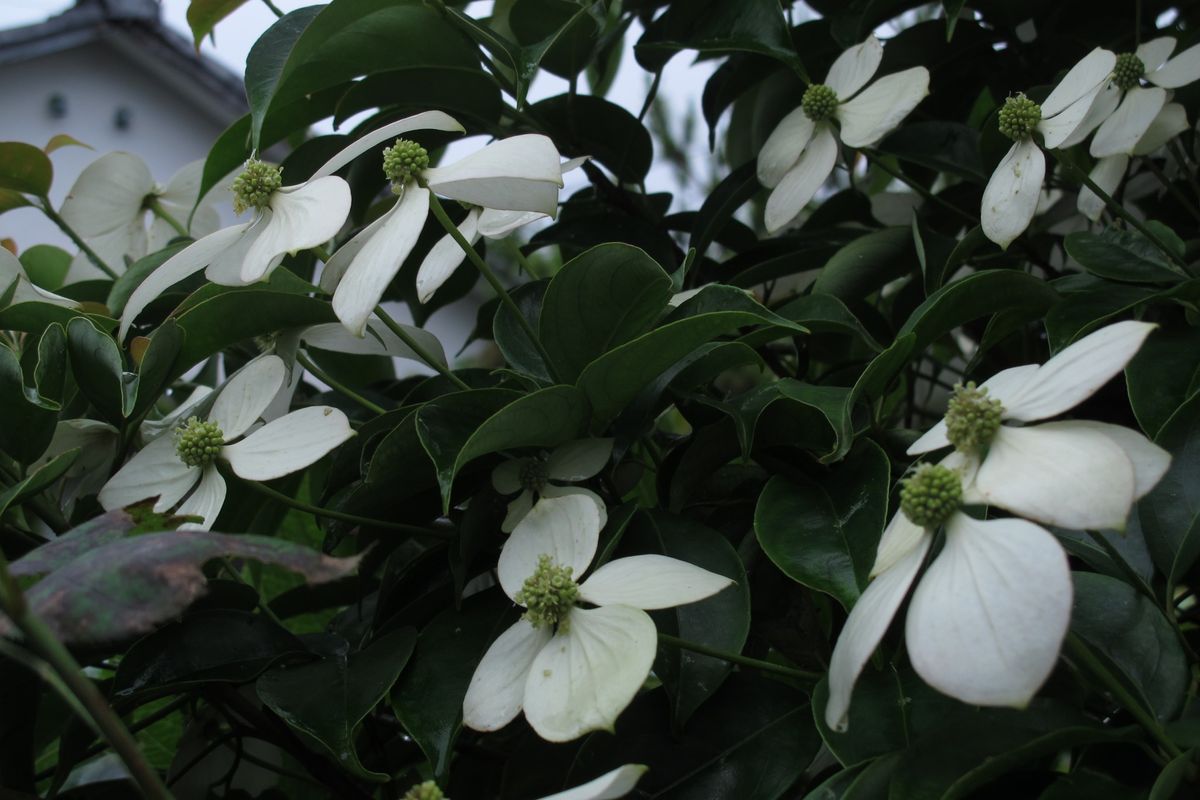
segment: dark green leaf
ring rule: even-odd
[[[1200,377],[1200,366],[1195,355],[1200,351],[1200,328],[1187,327],[1180,330],[1156,330],[1144,343],[1126,368],[1127,384],[1131,406],[1139,424],[1149,437],[1154,438],[1179,407],[1196,391]]]
[[[34,549],[10,565],[10,571],[14,576],[21,577],[40,575],[51,572],[71,561],[109,542],[124,538],[139,524],[127,510],[117,509],[100,515]]]
[[[664,310],[670,293],[671,280],[659,265],[641,250],[621,243],[596,246],[565,264],[551,281],[545,292],[539,323],[539,334],[562,381],[575,381],[589,364],[598,357],[629,341],[648,329]]]
[[[917,267],[911,232],[907,226],[898,226],[872,232],[858,238],[838,250],[826,264],[813,286],[813,292],[833,295],[844,300],[858,299]]]
[[[1113,280],[1140,283],[1176,283],[1184,276],[1173,269],[1159,248],[1137,232],[1109,228],[1098,233],[1079,231],[1069,234],[1064,241],[1066,252],[1089,272],[1100,277]]]
[[[245,683],[253,680],[277,661],[289,657],[305,657],[309,653],[298,638],[265,616],[234,609],[212,609],[188,614],[182,621],[167,626],[138,641],[123,657],[113,681],[112,694],[118,698],[172,691],[210,682]]]
[[[169,319],[156,328],[142,357],[137,377],[135,401],[131,412],[135,416],[146,410],[157,401],[168,386],[173,376],[173,369],[184,340],[184,334],[174,319]]]
[[[988,177],[984,169],[979,150],[979,133],[974,129],[958,123],[939,121],[907,123],[886,137],[878,146],[881,151],[930,169],[955,175],[977,183],[985,183]]]
[[[736,212],[761,190],[756,171],[756,162],[751,161],[732,171],[710,193],[699,210],[692,228],[689,243],[699,256],[703,256],[712,242],[717,240]]]
[[[530,107],[529,112],[537,117],[564,155],[577,156],[590,155],[610,169],[623,181],[639,183],[645,179],[653,159],[653,143],[649,133],[633,114],[621,107],[602,98],[582,94],[577,96],[560,95],[540,101]]]
[[[590,417],[586,399],[577,387],[560,385],[547,388],[516,398],[475,425],[480,413],[494,407],[495,400],[513,396],[505,390],[480,390],[476,392],[447,395],[424,405],[416,414],[417,432],[436,466],[446,511],[449,506],[453,479],[467,462],[482,456],[513,448],[530,447],[553,447],[581,436]]]
[[[41,466],[27,477],[0,493],[0,516],[11,506],[18,504],[42,491],[63,475],[81,453],[78,448],[60,454]]]
[[[490,591],[464,601],[462,610],[448,609],[439,614],[420,634],[410,665],[391,694],[391,703],[397,717],[422,750],[439,778],[448,772],[454,745],[461,729],[463,699],[475,669],[484,653],[508,622],[515,622],[511,602],[500,592]]]
[[[371,781],[384,782],[390,778],[387,774],[367,770],[359,760],[354,743],[356,725],[389,693],[412,653],[416,637],[414,629],[404,628],[392,632],[373,642],[363,650],[351,654],[342,649],[319,662],[288,668],[277,668],[264,673],[255,684],[259,698],[312,744],[325,751],[340,765],[357,776]]]
[[[655,551],[733,579],[736,584],[704,600],[653,614],[661,630],[673,633],[686,641],[699,643],[725,652],[740,653],[748,637],[750,622],[750,592],[744,567],[734,548],[717,532],[689,519],[660,512],[650,514],[638,520],[638,529],[644,538],[651,541]],[[682,728],[697,709],[717,691],[731,670],[731,665],[723,660],[664,645],[659,650],[655,671],[671,695],[672,713],[675,724]],[[633,535],[626,534],[625,541],[629,542]],[[670,628],[663,627],[668,619]]]
[[[579,74],[590,62],[600,31],[603,15],[598,20],[592,3],[582,5],[568,0],[517,0],[509,11],[508,22],[519,43],[525,48],[527,62],[533,55],[538,65],[559,76],[570,79]]]
[[[783,572],[804,585],[831,594],[847,609],[852,607],[865,587],[875,558],[877,544],[886,522],[887,500],[890,487],[890,464],[882,449],[868,440],[863,440],[843,462],[818,478],[787,478],[777,475],[768,482],[759,499],[754,516],[755,533],[764,551]]]
[[[61,404],[64,399],[65,381],[68,369],[67,346],[66,332],[61,324],[53,323],[48,326],[38,342],[38,358],[34,373],[34,382],[38,395],[44,400]]]
[[[61,289],[73,258],[68,252],[52,245],[38,244],[24,250],[20,255],[20,261],[29,279],[37,286],[52,291]]]
[[[146,277],[169,259],[188,246],[187,243],[179,243],[150,254],[134,262],[113,282],[105,303],[113,315],[121,315],[130,296]]]
[[[50,443],[58,417],[56,408],[39,402],[35,393],[25,387],[23,374],[17,357],[10,348],[0,343],[0,416],[4,420],[0,427],[0,449],[22,464],[28,464],[40,457]]]
[[[635,47],[635,54],[642,67],[656,73],[680,50],[693,49],[705,53],[751,52],[774,57],[803,76],[804,66],[792,46],[787,24],[779,3],[774,0],[699,0],[681,5],[672,6],[649,26]]]
[[[72,372],[80,389],[101,415],[112,424],[121,426],[132,409],[133,394],[136,389],[135,375],[125,372],[119,348],[112,337],[98,329],[91,321],[83,318],[75,318],[67,325],[67,341]]]
[[[1161,428],[1155,438],[1156,443],[1171,453],[1172,461],[1168,471],[1153,489],[1137,503],[1137,511],[1146,541],[1156,565],[1167,578],[1168,586],[1174,586],[1200,555],[1200,395],[1193,395]]]
[[[1125,582],[1099,574],[1074,572],[1075,596],[1070,628],[1110,670],[1119,675],[1150,712],[1162,721],[1173,718],[1184,702],[1190,680],[1188,663],[1174,630],[1157,607]]]

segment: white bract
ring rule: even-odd
[[[977,520],[956,509],[960,500],[973,500],[963,478],[963,457],[956,452],[940,465],[919,468],[902,492],[902,511],[894,516],[881,538],[872,572],[873,581],[854,605],[831,656],[825,723],[834,730],[846,730],[852,687],[892,621],[924,561],[938,526],[945,524],[945,545],[922,577],[910,601],[905,628],[907,651],[915,671],[931,686],[962,701],[980,705],[1024,707],[1042,685],[1054,666],[1069,623],[1073,592],[1067,557],[1052,533],[1022,519]]]
[[[980,501],[1041,522],[1073,529],[1123,529],[1133,502],[1148,492],[1169,466],[1169,455],[1138,432],[1112,424],[1079,420],[1027,424],[1062,414],[1089,397],[1123,369],[1155,326],[1138,321],[1124,321],[1101,328],[1060,351],[1043,365],[1026,365],[1003,370],[976,388],[972,385],[957,388],[946,416],[907,449],[910,455],[930,452],[951,445],[968,456],[974,476],[972,486]]]
[[[477,666],[463,702],[463,723],[476,730],[491,731],[504,727],[523,711],[528,722],[541,738],[555,742],[570,741],[592,730],[611,730],[619,714],[632,700],[649,673],[657,648],[657,630],[645,610],[667,608],[703,600],[730,585],[732,580],[676,559],[658,555],[640,555],[617,559],[600,566],[581,582],[577,582],[594,559],[602,526],[599,509],[589,497],[574,494],[540,500],[514,530],[502,549],[496,573],[505,594],[527,609],[523,617],[496,639]]]
[[[518,228],[538,220],[553,216],[542,211],[506,210],[476,206],[470,206],[466,216],[458,226],[459,231],[472,246],[481,237],[493,240],[504,238]],[[419,302],[426,303],[462,263],[465,253],[452,236],[448,233],[431,248],[419,267],[415,282]],[[564,174],[582,165],[587,160],[585,156],[561,163],[560,172]]]
[[[600,511],[602,527],[606,519],[606,508],[603,500],[594,493],[582,487],[560,486],[551,481],[573,483],[593,477],[606,465],[612,454],[613,442],[612,438],[592,438],[572,441],[555,448],[552,453],[508,460],[497,466],[492,472],[492,483],[497,492],[504,495],[520,492],[509,504],[506,517],[501,526],[503,532],[511,532],[530,510],[538,497],[556,497],[568,494],[580,494],[594,499]]]
[[[103,155],[83,170],[71,188],[60,209],[60,215],[83,240],[111,269],[123,270],[127,259],[135,260],[160,249],[180,234],[172,225],[152,211],[151,206],[155,204],[195,235],[204,236],[216,230],[220,223],[218,214],[209,201],[196,207],[203,171],[203,160],[192,162],[179,169],[164,187],[156,184],[147,165],[138,156],[125,152],[117,151]],[[73,259],[67,281],[103,276],[84,253],[80,253]]]
[[[645,765],[635,764],[627,764],[610,771],[582,785],[543,797],[538,800],[617,800],[624,797],[634,789],[642,776],[648,769]]]
[[[237,373],[218,391],[206,419],[192,417],[172,434],[158,436],[128,461],[102,488],[97,497],[106,511],[155,497],[154,511],[161,513],[173,509],[177,515],[194,515],[203,518],[200,524],[189,523],[180,527],[209,530],[223,505],[227,487],[215,463],[218,458],[226,462],[234,474],[249,481],[273,480],[311,465],[354,434],[344,413],[325,405],[300,409],[258,427],[254,427],[286,381],[285,362],[272,354],[256,359]]]
[[[333,310],[351,333],[362,335],[366,321],[417,242],[430,208],[430,191],[473,207],[458,227],[466,239],[473,242],[481,235],[500,236],[528,221],[557,214],[558,193],[563,184],[561,158],[550,138],[530,133],[496,141],[446,167],[429,167],[428,152],[411,140],[399,139],[384,151],[384,170],[398,198],[394,206],[337,250],[326,266],[321,277],[321,287],[333,295]],[[462,260],[463,252],[451,238],[438,243],[428,256],[419,292],[424,302]],[[448,115],[432,112],[411,117],[384,128],[390,139],[408,131],[423,129],[462,131],[462,127]],[[375,144],[386,141],[375,134],[370,135]]]
[[[758,156],[757,173],[760,183],[772,189],[764,212],[767,231],[773,233],[785,227],[798,216],[833,170],[837,156],[839,140],[848,147],[860,148],[875,144],[899,124],[928,93],[929,73],[924,67],[915,67],[882,77],[867,86],[882,61],[883,45],[872,35],[862,43],[843,52],[832,65],[823,84],[812,84],[805,92],[802,105],[785,116],[765,142]]]
[[[1117,56],[1106,50],[1097,47],[1074,66],[1040,105],[1020,94],[1008,98],[999,113],[1000,131],[1015,142],[995,169],[983,193],[981,213],[981,229],[989,239],[1005,248],[1027,228],[1037,209],[1045,173],[1045,156],[1033,137],[1035,131],[1041,134],[1045,148],[1060,148],[1082,123],[1094,99],[1112,72]]]

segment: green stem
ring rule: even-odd
[[[1088,646],[1076,634],[1068,632],[1065,643],[1066,649],[1073,660],[1083,667],[1104,686],[1117,702],[1123,706],[1137,721],[1163,748],[1173,758],[1182,755],[1182,752],[1169,737],[1153,715],[1143,708],[1141,704],[1126,688],[1092,653]]]
[[[297,361],[316,377],[336,391],[368,410],[380,415],[386,413],[386,409],[360,395],[331,376],[317,365],[304,352],[298,352],[296,356]]]
[[[169,224],[179,235],[186,237],[190,236],[189,231],[162,206],[159,198],[151,196],[146,200],[145,205],[155,216]]]
[[[108,266],[79,236],[61,216],[54,210],[48,197],[42,195],[40,199],[40,209],[88,258],[93,264],[110,278],[114,279],[118,277],[117,273]]]
[[[263,4],[273,13],[274,13],[276,17],[280,17],[284,16],[284,12],[280,9],[270,0],[262,0]]]
[[[152,768],[139,748],[136,741],[92,681],[85,676],[77,662],[43,622],[32,614],[19,587],[9,572],[7,560],[0,553],[0,605],[13,623],[23,634],[34,651],[50,665],[87,711],[93,723],[124,763],[145,797],[155,800],[169,800],[172,796],[156,771]]]
[[[697,643],[687,641],[671,635],[659,632],[658,637],[660,643],[723,660],[727,662],[781,675],[803,681],[814,683],[820,680],[822,674],[793,668],[767,661],[752,658],[716,649]]]
[[[426,364],[453,383],[460,390],[470,390],[469,386],[426,350],[395,320],[384,310],[382,304],[376,306],[375,312],[383,323]]]
[[[255,591],[258,609],[273,622],[281,628],[285,627],[282,621],[262,598],[259,594],[257,588],[252,585],[243,576],[238,568],[233,564],[231,559],[227,556],[223,556],[219,559],[223,569],[237,582],[250,588]]]
[[[548,372],[555,383],[559,380],[555,372],[551,358],[529,323],[496,275],[450,219],[433,191],[429,190],[430,208],[441,225],[465,253],[467,257],[494,290],[503,304],[507,306],[524,332],[536,349],[544,362]]]
[[[399,531],[413,535],[449,541],[456,538],[454,533],[433,528],[374,519],[323,508],[311,505],[280,492],[259,482],[237,478],[243,484],[255,491],[287,506],[316,516],[361,525]],[[235,478],[232,473],[228,473],[228,477]]]
[[[1100,198],[1112,213],[1123,220],[1159,248],[1168,259],[1180,268],[1175,271],[1186,277],[1191,277],[1186,270],[1187,262],[1179,256],[1152,231],[1127,211],[1122,205],[1118,203],[1086,174],[1072,163],[1061,157],[1052,150],[1048,150],[1058,164]]]

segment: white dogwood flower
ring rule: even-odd
[[[1152,488],[1169,466],[1170,456],[1140,433],[1121,426],[1091,421],[1074,420],[1027,424],[1057,416],[1088,398],[1123,369],[1155,326],[1137,321],[1123,321],[1101,328],[1060,351],[1043,365],[1030,364],[1003,370],[979,386],[957,386],[945,417],[907,449],[910,455],[930,452],[951,445],[968,456],[974,473],[972,486],[980,501],[1044,523],[1075,529],[1123,529],[1133,503]]]
[[[200,516],[203,522],[182,527],[208,530],[216,519],[225,499],[226,485],[215,463],[218,458],[226,462],[234,473],[245,480],[269,481],[305,468],[354,435],[343,412],[323,405],[299,409],[255,428],[265,410],[285,383],[287,370],[283,361],[273,354],[257,358],[237,373],[218,391],[206,419],[194,416],[175,429],[175,435],[160,435],[129,460],[102,488],[97,498],[106,511],[156,497],[154,510],[161,513],[174,508],[176,514]]]
[[[582,785],[543,797],[538,800],[618,800],[633,791],[643,774],[648,770],[647,766],[639,764],[626,764],[602,775]]]
[[[333,310],[350,332],[361,336],[367,319],[418,240],[430,207],[430,191],[474,207],[458,227],[470,242],[482,235],[500,236],[525,221],[557,214],[558,193],[563,184],[561,158],[552,141],[544,135],[526,134],[496,141],[446,167],[430,167],[428,152],[414,141],[399,138],[383,152],[383,170],[398,198],[393,207],[338,249],[326,265],[321,278],[321,288],[333,295]],[[463,255],[452,238],[448,244],[439,243],[429,257],[421,292],[423,302],[446,279]],[[517,216],[495,213],[485,217],[479,208],[499,212],[515,212]],[[405,130],[433,127],[424,124],[411,126]],[[458,123],[443,115],[459,131]]]
[[[757,173],[760,183],[772,189],[765,208],[765,224],[768,232],[773,233],[785,227],[798,216],[833,170],[837,156],[839,140],[848,147],[860,148],[875,144],[899,124],[928,93],[929,73],[924,67],[915,67],[882,77],[867,86],[881,63],[884,45],[872,34],[863,42],[843,52],[832,65],[823,83],[809,86],[803,97],[802,105],[783,118],[764,143],[757,160]]]
[[[968,459],[956,452],[939,464],[922,464],[905,483],[901,496],[901,511],[892,518],[879,543],[871,583],[853,607],[831,655],[825,722],[831,729],[846,730],[852,687],[891,623],[923,563],[938,527],[945,525],[945,545],[923,575],[910,601],[905,628],[906,648],[913,667],[925,682],[946,695],[977,705],[1024,707],[1052,672],[1069,623],[1073,592],[1067,556],[1051,533],[1023,519],[977,520],[959,510],[960,503],[979,501],[970,488]]]
[[[155,205],[181,225],[190,225],[190,233],[203,237],[219,228],[220,220],[209,196],[192,212],[197,203],[203,169],[203,160],[194,161],[179,169],[164,187],[157,185],[144,161],[133,154],[117,151],[101,156],[82,171],[61,206],[60,215],[96,254],[110,267],[119,271],[125,267],[126,259],[135,260],[160,249],[181,233],[152,210]],[[73,260],[68,273],[68,281],[103,276],[86,255],[80,252]]]
[[[1117,57],[1108,50],[1096,48],[1071,68],[1040,106],[1021,93],[1007,98],[999,113],[1000,131],[1015,142],[995,169],[983,193],[981,213],[981,229],[989,239],[1005,248],[1027,228],[1037,209],[1045,173],[1045,156],[1033,137],[1035,131],[1041,134],[1045,148],[1060,148],[1083,121],[1094,99],[1112,72]]]
[[[661,555],[640,555],[617,559],[602,565],[580,582],[596,553],[601,527],[600,513],[592,499],[575,494],[541,499],[517,526],[502,549],[497,568],[498,580],[507,595],[527,610],[521,619],[498,637],[478,664],[464,699],[463,722],[470,728],[487,732],[504,727],[523,710],[528,723],[544,740],[567,742],[595,729],[611,730],[621,711],[631,702],[651,669],[657,647],[657,629],[645,610],[667,608],[703,600],[730,585],[733,581],[688,563]]]
[[[530,510],[538,497],[556,497],[568,494],[580,494],[594,499],[600,511],[602,528],[606,520],[606,508],[602,499],[593,492],[582,487],[558,485],[554,482],[574,483],[593,477],[607,464],[613,450],[613,440],[609,438],[591,438],[568,442],[554,449],[551,453],[508,460],[497,466],[492,472],[492,483],[497,492],[504,495],[520,492],[509,504],[506,517],[500,528],[506,533],[511,532]]]

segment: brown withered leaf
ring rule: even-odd
[[[31,610],[66,644],[92,646],[119,641],[154,629],[157,625],[176,616],[207,589],[202,567],[206,562],[222,556],[247,559],[275,565],[304,576],[309,583],[322,583],[343,577],[356,569],[359,558],[333,558],[292,542],[260,536],[177,531],[146,534],[100,544],[85,555],[61,565],[25,593]],[[0,635],[11,633],[13,627],[7,619],[0,618]]]

